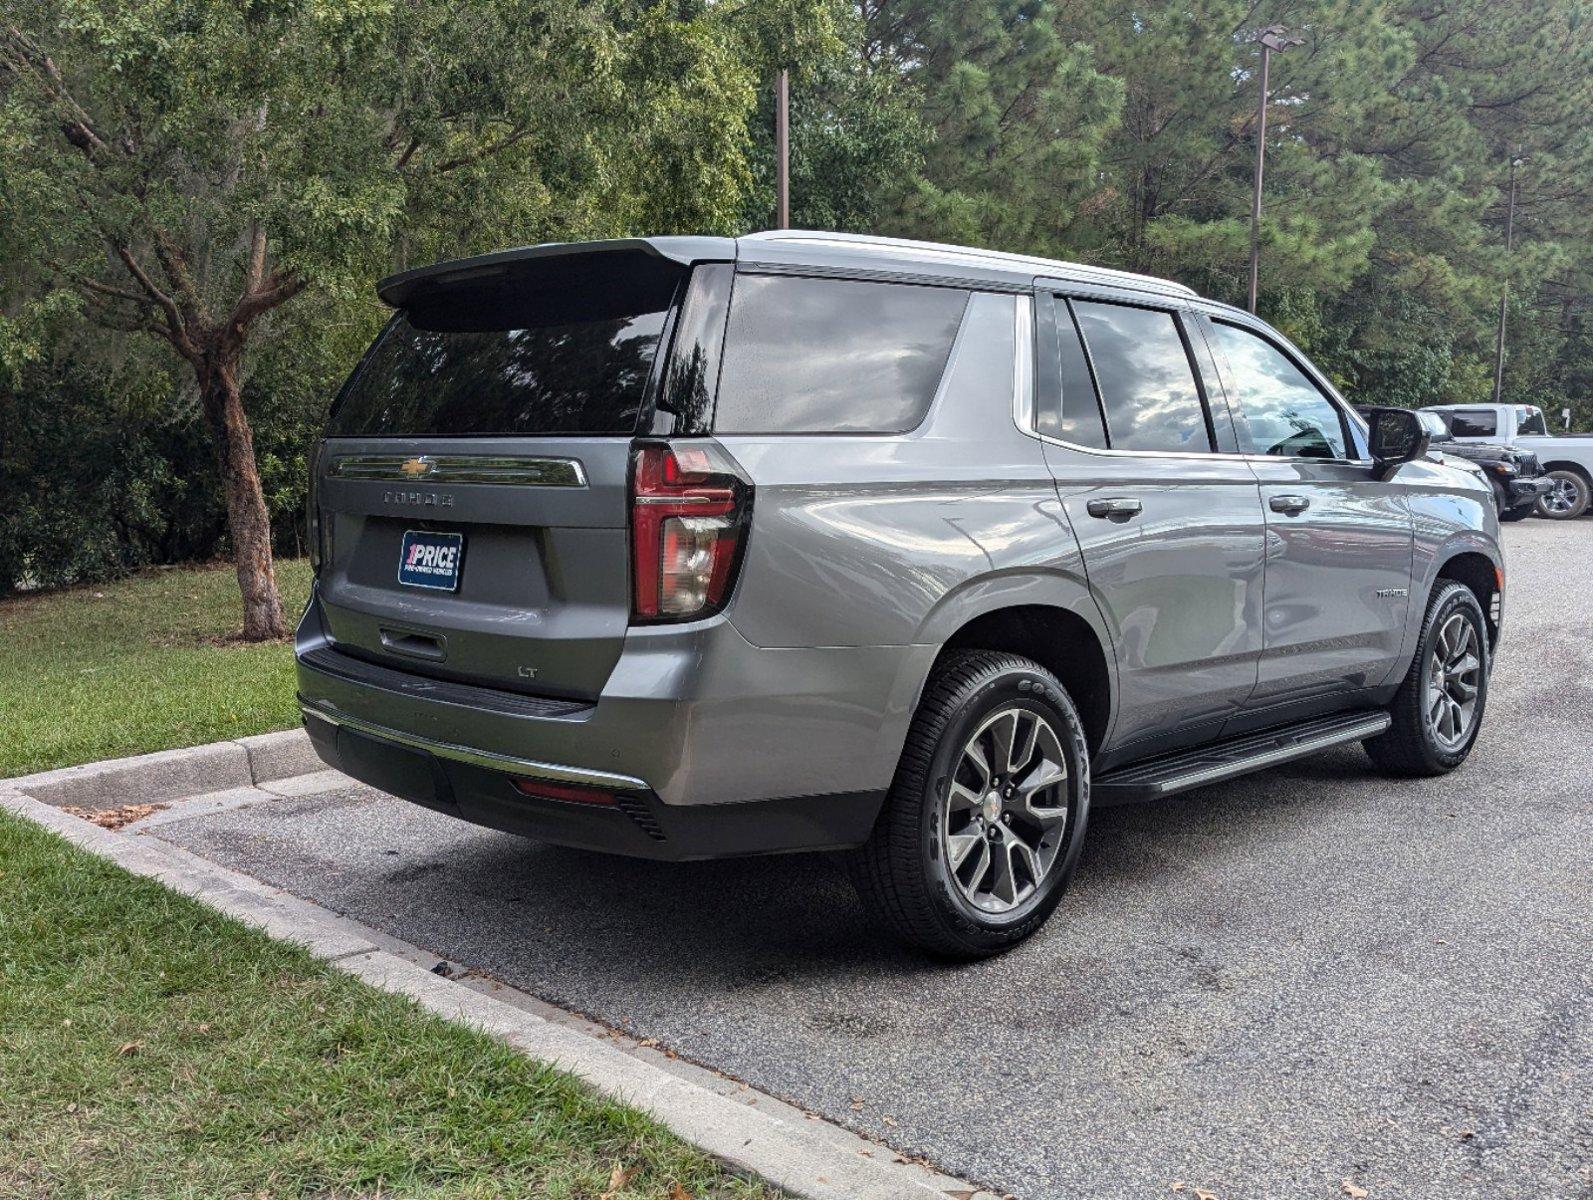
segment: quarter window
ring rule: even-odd
[[[1228,362],[1235,389],[1240,421],[1247,431],[1253,452],[1281,457],[1340,459],[1347,457],[1345,428],[1340,412],[1300,368],[1271,343],[1246,330],[1221,322],[1212,322],[1217,341]]]
[[[1211,452],[1212,446],[1205,408],[1176,319],[1171,312],[1104,303],[1075,301],[1073,306],[1099,388],[1112,449],[1184,452]]]
[[[718,433],[904,433],[923,421],[937,388],[970,293],[960,289],[864,281],[743,274],[734,283],[714,425]]]

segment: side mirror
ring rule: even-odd
[[[1370,429],[1369,448],[1374,461],[1374,473],[1378,479],[1387,479],[1399,465],[1425,456],[1429,447],[1430,435],[1416,414],[1406,409],[1387,407],[1366,409],[1365,414]]]

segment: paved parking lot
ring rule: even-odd
[[[953,968],[906,954],[873,934],[835,863],[820,856],[687,865],[641,863],[546,847],[464,825],[358,787],[169,823],[150,832],[727,1072],[962,1174],[1026,1198],[1161,1196],[1178,1180],[1228,1199],[1351,1195],[1343,1181],[1383,1197],[1593,1197],[1593,519],[1566,526],[1533,521],[1506,529],[1512,576],[1505,642],[1481,739],[1467,768],[1442,780],[1390,786],[1355,749],[1143,807],[1097,814],[1073,892],[1040,937],[998,961]]]

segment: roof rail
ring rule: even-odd
[[[745,235],[742,240],[804,242],[872,249],[905,257],[982,260],[992,265],[1031,270],[1036,274],[1056,274],[1097,278],[1104,282],[1132,283],[1193,296],[1199,295],[1192,288],[1172,280],[1105,267],[973,247],[917,240],[827,231],[783,229],[766,231]]]

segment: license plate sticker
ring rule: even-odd
[[[406,586],[452,591],[457,590],[462,562],[464,534],[410,530],[405,532],[402,542],[397,582]]]

